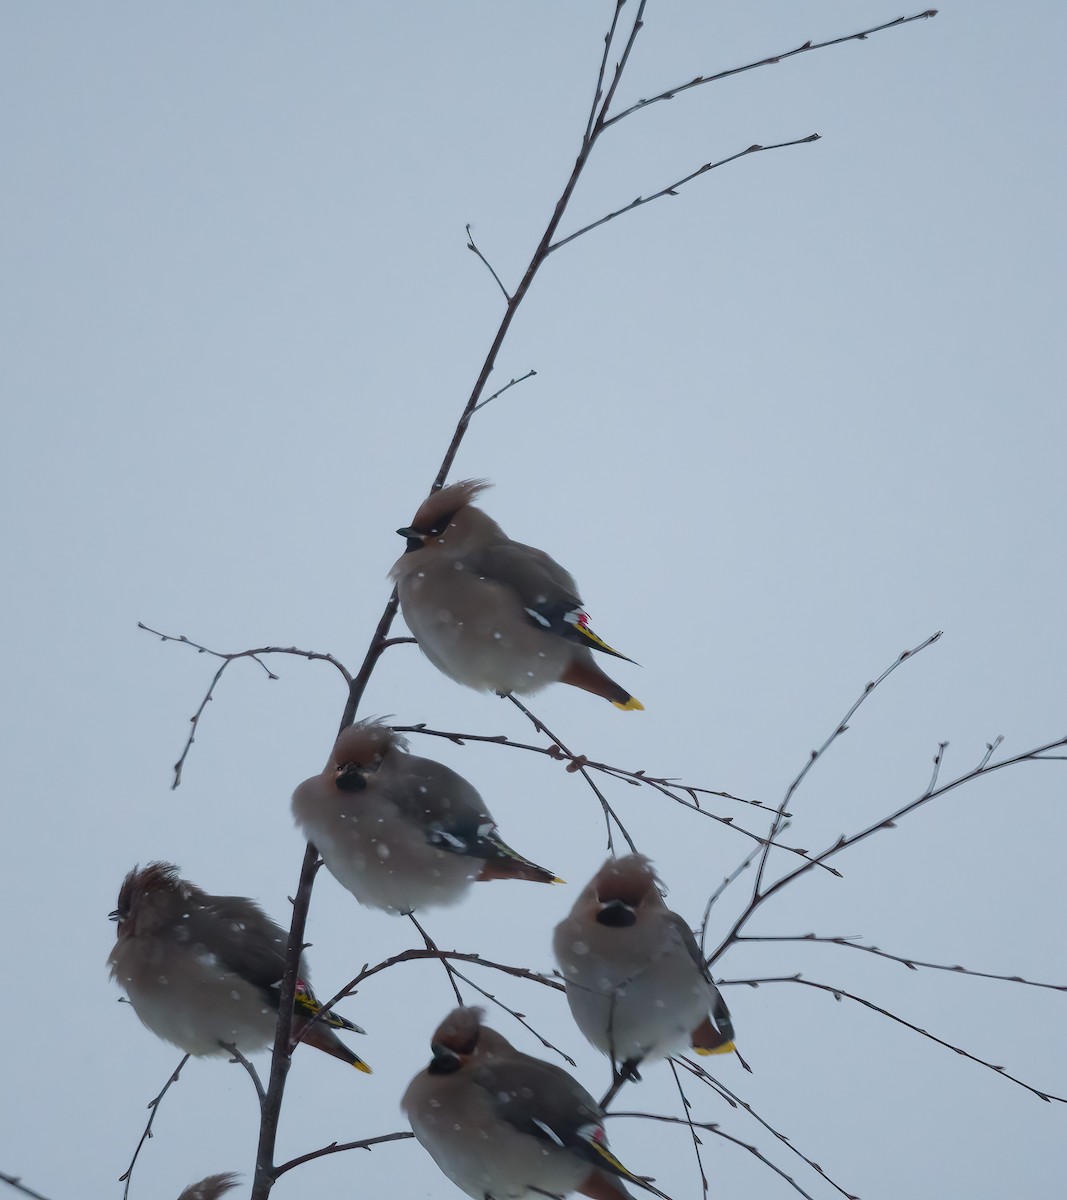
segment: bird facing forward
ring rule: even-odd
[[[471,503],[488,484],[483,481],[463,481],[434,492],[422,503],[411,525],[397,531],[407,539],[407,550],[390,572],[397,583],[404,618],[426,656],[441,672],[469,687],[502,693],[530,694],[557,680],[590,692],[625,710],[641,710],[644,706],[600,669],[593,659],[592,649],[629,661],[592,631],[573,577],[542,550],[511,540],[487,514]]]
[[[591,1095],[562,1068],[517,1051],[503,1036],[482,1024],[482,1010],[463,1006],[452,1011],[432,1036],[432,1061],[410,1084],[401,1102],[416,1137],[444,1173],[466,1194],[476,1200],[528,1200],[546,1195],[560,1197],[576,1191],[595,1200],[632,1200],[623,1179],[663,1198],[649,1181],[633,1174],[609,1150],[604,1129],[604,1112]]]
[[[247,897],[209,895],[181,877],[175,865],[155,861],[144,868],[136,867],[124,879],[112,919],[118,922],[116,943],[108,959],[112,977],[120,984],[141,1021],[155,1034],[193,1056],[221,1056],[234,1047],[246,1055],[273,1044],[279,1004],[279,985],[284,972],[288,934]],[[332,1032],[336,1029],[362,1033],[362,1029],[332,1012],[311,1021],[322,1010],[307,981],[307,968],[302,955],[294,1007],[293,1035],[366,1073],[371,1070]]]
[[[567,999],[577,1025],[590,1043],[615,1061],[633,1066],[642,1059],[660,1059],[691,1045],[700,1055],[733,1052],[733,1026],[728,1010],[712,980],[693,933],[683,918],[666,907],[650,859],[638,853],[607,860],[578,898],[570,914],[555,928],[553,946],[565,979]]]
[[[495,822],[474,786],[444,764],[406,752],[406,741],[380,721],[368,720],[349,727],[339,735],[326,771],[303,782],[293,794],[292,807],[297,824],[318,850],[331,874],[363,904],[405,914],[436,905],[449,905],[461,900],[474,880],[521,879],[547,883],[560,882],[553,873],[520,856],[501,840]]]

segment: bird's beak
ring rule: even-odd
[[[422,548],[424,544],[424,535],[412,527],[403,527],[396,530],[397,534],[407,539],[406,553]]]
[[[433,1057],[428,1069],[431,1074],[444,1074],[453,1073],[463,1065],[463,1057],[447,1047],[439,1045],[431,1046]]]
[[[600,909],[596,916],[597,923],[613,928],[619,928],[630,927],[636,923],[636,915],[633,908],[621,900],[616,899],[601,904]]]
[[[109,920],[117,922],[120,920],[120,915],[118,910],[113,910],[109,915]]]

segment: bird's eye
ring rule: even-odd
[[[452,522],[456,514],[455,511],[449,513],[434,523],[434,525],[430,528],[428,536],[436,537],[440,537]]]

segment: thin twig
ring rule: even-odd
[[[275,1168],[275,1176],[278,1177],[292,1169],[312,1160],[331,1154],[357,1149],[371,1150],[375,1145],[402,1140],[413,1139],[415,1135],[410,1131],[401,1131],[346,1143],[333,1143],[318,1150],[301,1155]]]
[[[717,949],[706,959],[710,966],[737,938],[741,930],[757,909],[771,897],[788,886],[817,864],[846,850],[878,832],[896,827],[898,821],[933,800],[980,777],[1027,762],[1042,761],[1042,757],[1050,751],[1067,746],[1067,736],[999,762],[988,762],[932,790],[927,789],[921,795],[890,814],[850,836],[843,835],[831,846],[781,878],[751,899]]]
[[[799,973],[791,976],[732,980],[720,980],[720,986],[735,986],[744,985],[755,987],[770,983],[791,983],[819,990],[831,995],[837,1000],[848,999],[901,1025],[973,1062],[994,1072],[1000,1077],[1012,1082],[1046,1102],[1054,1101],[1067,1104],[1067,1098],[1043,1091],[1008,1073],[1002,1066],[994,1064],[932,1034],[928,1031],[865,999],[838,987],[817,982],[803,978]]]
[[[481,995],[508,1014],[519,1023],[539,1041],[543,1047],[559,1055],[573,1068],[577,1067],[575,1060],[559,1047],[545,1037],[527,1021],[525,1015],[511,1008],[494,994],[484,988],[459,971],[455,971],[455,975],[477,991]]]
[[[146,1125],[127,1169],[119,1178],[119,1182],[124,1182],[123,1200],[127,1200],[132,1180],[132,1175],[142,1149],[148,1139],[152,1137],[152,1128],[160,1103],[172,1085],[178,1081],[181,1071],[190,1058],[190,1054],[185,1054],[164,1085],[161,1091],[148,1104],[150,1115]]]
[[[638,111],[658,102],[669,100],[681,93],[704,84],[715,82],[762,67],[776,64],[798,55],[856,40],[865,40],[868,36],[920,20],[931,18],[938,14],[936,9],[929,9],[923,12],[907,17],[901,17],[858,33],[839,37],[816,43],[809,40],[797,48],[737,67],[725,70],[706,76],[699,76],[685,83],[638,102],[604,121],[604,128],[609,127]]]
[[[843,946],[899,963],[912,970],[922,968],[1058,991],[1067,993],[1067,984],[1054,984],[1030,980],[1017,975],[1000,974],[970,969],[962,966],[927,962],[887,952],[876,946],[857,942],[853,937],[839,936],[820,936],[812,933],[801,935],[740,935],[735,938],[736,943],[751,942],[794,942],[828,944]]]
[[[224,1049],[233,1056],[231,1061],[242,1065],[254,1084],[261,1109],[265,1101],[265,1092],[260,1077],[254,1066],[240,1051],[235,1043],[221,1043]]]
[[[933,769],[930,781],[928,785],[927,791],[931,793],[936,786],[944,756],[944,753],[949,743],[946,741],[938,742],[938,748],[933,760]]]
[[[667,1059],[669,1064],[676,1087],[683,1106],[683,1115],[690,1132],[702,1186],[702,1195],[707,1196],[709,1189],[709,1183],[704,1168],[701,1151],[701,1142],[692,1119],[691,1105],[685,1092],[674,1059]]]
[[[537,375],[536,369],[531,369],[523,375],[512,379],[505,385],[476,405],[473,411],[476,412],[484,408],[491,402],[503,394],[511,388]]]
[[[871,694],[903,663],[910,660],[940,639],[942,633],[938,631],[910,650],[905,650],[875,679],[867,684],[863,691],[819,748],[811,752],[808,759],[787,790],[771,827],[767,843],[762,853],[753,887],[752,900],[758,902],[770,847],[775,841],[787,808],[793,796],[813,766],[826,752],[834,742],[848,730],[850,720]]]
[[[48,1200],[42,1194],[30,1188],[22,1183],[20,1177],[9,1175],[0,1171],[0,1181],[5,1183],[26,1195],[31,1197],[35,1200]]]
[[[701,954],[704,955],[707,930],[712,907],[721,896],[729,885],[736,881],[745,870],[749,868],[754,860],[761,852],[758,846],[745,858],[731,874],[725,877],[709,898],[705,908],[700,926],[700,933],[699,942]],[[782,825],[783,831],[788,825]]]
[[[713,1089],[716,1093],[733,1107],[742,1109],[760,1125],[782,1143],[794,1154],[848,1200],[857,1200],[853,1193],[848,1192],[831,1178],[817,1162],[798,1149],[790,1138],[772,1125],[754,1109],[752,1105],[712,1075],[699,1063],[685,1056],[680,1056],[672,1060]]]
[[[505,299],[505,303],[510,303],[511,297],[494,269],[477,246],[474,241],[471,231],[471,226],[468,222],[466,226],[466,231],[468,240],[467,245],[468,249],[475,253],[489,271],[499,287]]]
[[[603,83],[611,46],[613,42],[619,19],[625,0],[616,0],[616,6],[609,29],[604,38],[604,49],[599,68],[597,82],[587,122],[584,143],[588,144],[591,140],[598,115],[598,108],[603,96]],[[604,123],[601,117],[601,126]]]
[[[692,1122],[695,1127],[713,1134],[748,1151],[788,1183],[796,1191],[807,1200],[815,1200],[796,1181],[753,1145],[725,1132],[718,1124],[709,1122]],[[690,1125],[687,1119],[673,1116],[634,1111],[622,1111],[605,1114],[610,1118],[637,1118],[684,1126]]]
[[[407,726],[393,726],[394,731],[402,734],[413,733],[442,738],[461,746],[468,741],[501,746],[542,755],[566,764],[566,769],[571,773],[587,768],[635,786],[647,786],[687,809],[723,825],[763,847],[768,839],[736,823],[733,817],[723,816],[704,807],[699,800],[700,795],[719,797],[772,812],[777,810],[759,801],[745,799],[728,792],[699,787],[662,777],[651,776],[644,770],[630,771],[608,764],[588,759],[585,755],[564,750],[554,738],[547,747],[515,741],[502,734],[490,735],[445,731],[428,728],[425,723]],[[807,850],[775,841],[774,848],[809,861],[813,858]],[[841,872],[826,864],[818,863],[819,868],[840,877]],[[684,792],[693,798],[687,799],[677,792]],[[531,719],[540,727],[540,722],[531,715]]]
[[[138,628],[155,635],[165,642],[174,642],[186,645],[200,653],[221,659],[221,663],[196,711],[190,719],[190,730],[181,754],[174,766],[174,775],[171,790],[177,789],[180,785],[185,762],[193,746],[201,718],[207,706],[214,699],[214,691],[230,664],[240,659],[250,659],[258,664],[265,672],[270,680],[275,681],[279,678],[262,660],[261,656],[276,654],[289,655],[313,661],[323,661],[333,665],[341,674],[351,688],[352,677],[346,667],[332,655],[290,647],[266,646],[228,653],[214,650],[195,642],[183,635],[167,635],[138,621]]]
[[[812,143],[821,139],[817,132],[806,136],[773,144],[752,144],[744,150],[717,161],[706,163],[682,178],[647,196],[639,196],[625,206],[610,212],[553,243],[549,248],[550,254],[594,229],[642,206],[664,197],[677,195],[680,188],[697,178],[711,171],[743,158],[764,152]]]
[[[611,826],[613,820],[632,852],[636,853],[637,847],[627,830],[581,760],[577,758],[557,736],[520,700],[512,693],[508,693],[505,698],[511,701],[531,722],[537,731],[543,733],[557,744],[562,752],[571,759],[599,801],[604,814],[607,837],[607,848],[610,853],[614,853],[614,844]]]
[[[979,763],[978,770],[983,770],[987,765],[995,752],[1004,741],[1003,735],[999,735],[990,743],[986,743],[986,751]]]
[[[420,923],[412,911],[406,914],[423,939],[427,950],[436,952],[439,960],[444,968],[453,991],[458,1005],[463,1007],[464,1001],[456,981],[457,974],[446,958],[441,955],[439,948]]]

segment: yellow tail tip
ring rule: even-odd
[[[638,700],[632,696],[624,703],[616,701],[612,701],[613,705],[617,708],[623,711],[644,711],[644,705]]]
[[[367,1074],[373,1074],[372,1068],[367,1064],[358,1058],[351,1064],[358,1070]]]
[[[562,878],[554,875],[550,882],[554,884],[566,884],[566,880],[562,879]]]
[[[735,1052],[736,1048],[732,1041],[728,1041],[722,1045],[711,1049],[700,1047],[694,1047],[696,1054],[700,1056],[708,1056],[725,1054]]]

